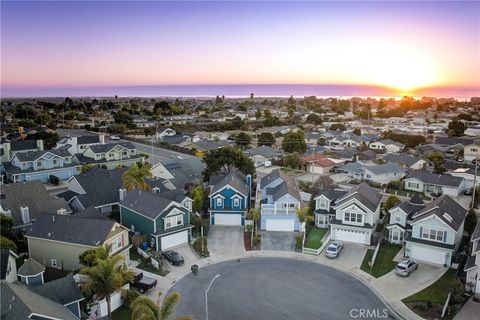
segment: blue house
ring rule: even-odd
[[[209,197],[209,209],[211,225],[220,225],[243,226],[245,222],[245,217],[247,212],[250,208],[251,198],[251,187],[252,179],[251,175],[245,175],[239,172],[231,171],[224,175],[219,175],[211,177],[210,181],[211,189]]]

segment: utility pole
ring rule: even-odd
[[[475,157],[474,170],[474,179],[473,184],[472,201],[471,206],[472,210],[474,208],[476,193],[476,188],[477,188],[476,184],[477,174],[479,163],[480,157],[477,152]],[[474,140],[474,144],[476,145],[480,145],[480,135]]]

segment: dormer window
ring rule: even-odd
[[[42,162],[41,161],[37,161],[37,163],[36,163],[38,167],[41,167],[42,166]]]
[[[320,199],[319,197],[319,208],[322,209],[327,209],[327,200],[325,198],[321,197]]]
[[[236,208],[237,207],[240,205],[240,199],[236,198],[234,198],[233,200],[233,204]]]
[[[222,198],[218,197],[220,198],[216,198],[216,205],[218,206],[222,206],[223,204]]]

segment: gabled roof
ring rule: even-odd
[[[315,199],[322,195],[331,201],[332,205],[336,200],[342,197],[348,193],[349,192],[345,190],[329,189],[321,189],[318,193]]]
[[[288,194],[289,195],[290,195],[296,199],[301,203],[302,203],[302,199],[298,188],[294,178],[289,176],[283,176],[282,179],[284,181],[277,186],[276,187],[267,189],[267,194],[269,194],[273,196],[273,200],[274,202]]]
[[[269,146],[261,146],[259,147],[251,148],[244,151],[244,153],[250,156],[258,155],[262,156],[266,158],[274,158],[279,156],[283,153]]]
[[[459,187],[464,179],[460,177],[457,177],[446,174],[435,174],[428,171],[421,171],[415,170],[410,172],[406,179],[410,179],[413,178],[418,180],[424,183],[437,185],[455,187]]]
[[[396,163],[387,163],[383,164],[364,167],[364,170],[368,170],[373,173],[376,174],[381,174],[397,172],[406,172],[405,168]]]
[[[181,144],[190,139],[188,136],[177,134],[178,135],[170,136],[166,136],[162,138],[164,141],[172,145],[177,145]]]
[[[193,183],[196,181],[203,181],[203,171],[206,167],[206,165],[201,158],[188,156],[189,157],[183,157],[183,159],[177,159],[168,161],[163,164],[168,171],[172,174],[174,178],[169,181],[178,189],[183,189],[187,183]]]
[[[97,135],[83,135],[85,136],[81,136],[77,137],[77,144],[87,144],[100,143],[100,137]]]
[[[421,210],[425,207],[425,204],[421,198],[418,194],[416,194],[409,200],[407,200],[402,202],[390,210],[397,208],[401,209],[407,216],[407,220],[411,220],[414,214]]]
[[[460,137],[437,137],[435,141],[435,143],[440,145],[451,146],[460,145],[465,146],[470,144],[474,142],[474,138]]]
[[[10,142],[10,150],[13,151],[30,150],[37,149],[37,141],[35,140],[17,140],[19,141],[14,141]]]
[[[26,152],[18,153],[15,155],[18,159],[19,161],[23,162],[34,161],[49,153],[55,155],[59,157],[66,158],[72,157],[72,154],[65,148],[61,148],[57,149],[50,150],[36,151],[30,151]]]
[[[475,228],[471,236],[471,240],[470,241],[472,242],[480,240],[480,219],[477,219],[476,227]]]
[[[0,253],[0,280],[4,280],[6,277],[6,273],[7,271],[9,258],[11,254],[16,258],[18,258],[18,256],[10,250],[9,249],[1,248]]]
[[[18,269],[17,274],[21,276],[27,276],[25,277],[31,276],[35,276],[45,271],[45,266],[41,264],[32,258],[30,257],[24,262],[22,266]]]
[[[125,199],[119,204],[128,209],[131,209],[139,213],[152,219],[155,219],[163,213],[163,212],[173,201],[170,196],[165,197],[162,193],[152,193],[152,191],[146,191],[142,190],[134,189],[126,195]],[[175,190],[171,192],[182,192],[179,190]]]
[[[418,157],[410,156],[412,155],[401,154],[395,155],[397,154],[386,154],[382,159],[387,162],[394,163],[403,164],[407,166],[410,166],[416,163],[422,159]]]
[[[132,150],[136,149],[134,145],[130,142],[122,142],[118,143],[113,143],[94,145],[88,147],[95,153],[107,153],[116,147],[119,146]]]
[[[105,220],[79,217],[67,215],[60,215],[40,214],[37,219],[26,233],[26,237],[32,237],[50,240],[95,247],[103,244],[112,230],[116,223],[114,220]]]
[[[31,286],[30,289],[35,292],[42,296],[58,303],[62,305],[67,305],[71,303],[76,301],[83,300],[84,298],[79,288],[72,275],[67,275],[67,276],[51,281],[44,283],[46,284],[35,286]]]
[[[32,314],[49,317],[49,318],[67,320],[78,320],[78,318],[64,306],[43,296],[36,293],[26,286],[18,282],[12,283],[3,282],[5,283],[0,283],[1,301],[1,320],[8,320],[29,319]]]
[[[401,148],[405,147],[405,145],[401,143],[394,141],[390,139],[385,139],[377,142],[384,144],[385,145],[394,145]]]
[[[370,210],[374,212],[380,204],[382,199],[382,195],[377,191],[365,183],[362,183],[352,189],[349,193],[342,197],[337,200],[337,205],[340,205],[352,199],[356,199]]]
[[[248,187],[246,181],[246,177],[243,173],[236,171],[231,171],[224,175],[217,175],[213,177],[211,181],[215,181],[215,182],[211,191],[211,195],[215,193],[227,186],[229,186],[246,196],[248,195]]]
[[[275,169],[277,170],[274,170],[269,174],[265,176],[261,179],[260,184],[261,189],[264,189],[267,185],[276,180],[282,177],[279,169]]]
[[[436,199],[426,205],[425,208],[416,213],[413,217],[414,220],[413,223],[416,223],[424,219],[433,215],[437,216],[441,220],[456,231],[458,230],[464,221],[467,213],[467,210],[464,208],[449,196],[447,195],[442,195]]]

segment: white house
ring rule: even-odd
[[[480,145],[478,144],[473,143],[464,147],[464,158],[466,162],[470,163],[475,162],[472,160],[480,159]]]
[[[170,136],[174,136],[176,135],[176,131],[173,129],[166,127],[158,127],[156,131],[156,137],[157,141],[160,140],[161,140],[165,137]]]
[[[406,170],[405,168],[401,166],[396,163],[388,163],[384,164],[364,167],[363,172],[363,179],[366,180],[381,184],[386,184],[395,180],[399,180],[405,176]]]
[[[348,191],[342,190],[326,189],[322,189],[314,199],[315,201],[315,212],[314,210],[315,218],[315,226],[319,228],[328,228],[331,220],[335,217],[335,205],[337,200],[342,197],[348,193]]]
[[[362,183],[354,188],[347,194],[336,200],[335,211],[335,217],[330,221],[331,239],[368,245],[371,245],[371,237],[375,230],[380,214],[380,207],[382,196],[380,193],[365,183]]]
[[[385,162],[396,163],[408,168],[416,170],[421,170],[427,167],[427,161],[421,158],[409,155],[403,154],[387,154],[381,159],[385,161]]]
[[[100,145],[105,144],[105,134],[100,135],[78,136],[79,137],[74,136],[70,137],[70,136],[65,137],[58,141],[56,145],[56,149],[62,148],[66,148],[71,154],[76,154],[83,153],[88,147],[96,145]]]
[[[379,141],[373,142],[368,146],[372,149],[377,150],[382,150],[389,154],[392,153],[397,153],[404,149],[405,145],[395,141],[388,139],[387,139]]]
[[[434,264],[450,266],[453,254],[460,244],[464,227],[464,220],[468,211],[459,204],[448,195],[443,195],[428,204],[421,210],[413,215],[411,224],[412,228],[410,233],[405,240],[406,245],[405,250],[405,255],[415,260]]]
[[[480,299],[480,220],[478,220],[476,227],[474,231],[471,236],[470,243],[470,254],[465,265],[464,270],[466,273],[466,284],[467,290],[473,292],[475,299]]]
[[[475,126],[477,127],[470,127],[465,130],[464,134],[469,136],[473,136],[475,137],[480,135],[480,126]]]
[[[426,171],[412,171],[404,181],[405,183],[405,190],[436,194],[444,194],[456,197],[463,193],[466,188],[466,183],[464,178],[445,174],[436,174]]]
[[[411,229],[411,224],[414,214],[421,210],[425,207],[425,204],[417,192],[415,195],[409,200],[404,201],[389,210],[390,218],[387,226],[388,234],[388,241],[392,243],[403,244],[407,234]]]
[[[475,179],[475,169],[473,168],[458,168],[456,169],[450,173],[452,176],[459,177],[465,179],[465,188],[467,189],[471,189],[474,187],[474,183],[477,187],[480,186],[480,178],[478,174],[480,174],[480,169],[476,170],[478,171],[477,176]]]

